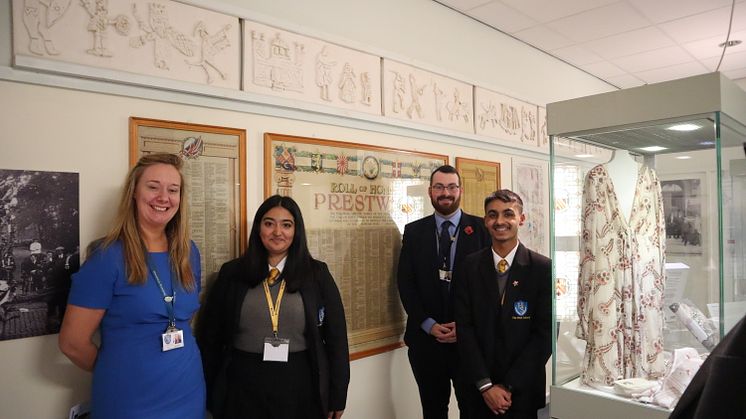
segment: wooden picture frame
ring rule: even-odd
[[[246,183],[246,132],[242,129],[151,119],[130,116],[129,125],[130,166],[134,166],[143,154],[165,152],[181,155],[185,162],[183,169],[188,196],[192,237],[200,250],[202,270],[202,289],[215,279],[222,264],[241,255],[247,246]]]
[[[462,188],[461,207],[467,213],[479,216],[484,216],[484,200],[488,194],[500,189],[501,183],[501,163],[466,158],[456,157],[456,168],[460,175]]]
[[[276,194],[293,197],[302,210],[310,252],[314,257],[326,262],[340,290],[345,308],[351,356],[353,360],[385,352],[403,346],[401,338],[405,325],[405,316],[396,287],[396,272],[404,225],[433,212],[427,192],[431,171],[448,162],[448,156],[338,141],[265,133],[264,138],[264,197]]]

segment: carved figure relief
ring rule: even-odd
[[[549,138],[547,130],[547,121],[545,112],[540,112],[539,116],[539,120],[540,124],[539,128],[540,146],[543,147],[548,146],[549,142]]]
[[[351,65],[345,62],[338,86],[339,88],[339,95],[341,100],[347,103],[354,103],[356,95],[356,90],[355,75]]]
[[[467,103],[461,100],[460,95],[460,91],[456,88],[454,88],[453,97],[453,101],[448,103],[446,106],[449,113],[449,121],[458,120],[463,118],[467,124],[470,120],[470,116]]]
[[[132,13],[142,33],[144,34],[130,39],[130,46],[136,48],[142,47],[151,42],[154,44],[154,64],[158,69],[169,70],[168,60],[170,57],[171,48],[174,48],[186,57],[193,57],[196,47],[193,41],[170,25],[165,5],[154,3],[149,3],[149,17],[147,21],[141,17],[134,3],[132,7]]]
[[[535,114],[529,110],[522,106],[521,113],[521,142],[536,143],[536,123]]]
[[[361,103],[367,106],[371,106],[372,102],[372,89],[370,79],[369,72],[361,72]]]
[[[514,135],[519,132],[520,126],[520,119],[516,107],[504,103],[500,103],[500,116],[498,121],[499,125],[507,134]]]
[[[80,0],[80,4],[86,11],[89,16],[89,21],[86,29],[93,35],[92,47],[85,51],[89,54],[102,57],[112,57],[112,52],[106,48],[107,33],[109,25],[113,26],[118,34],[125,36],[129,33],[130,22],[126,16],[121,14],[111,20],[109,17],[108,0]]]
[[[24,0],[23,21],[29,35],[29,50],[34,54],[42,56],[45,52],[50,55],[58,55],[59,53],[55,47],[49,30],[64,14],[67,10],[70,4],[70,0]]]
[[[393,112],[398,113],[404,110],[404,97],[406,90],[404,79],[401,73],[395,71],[391,71],[394,73],[393,86]]]
[[[253,55],[253,74],[252,81],[255,85],[268,87],[274,90],[283,91],[288,90],[302,93],[304,88],[303,79],[303,65],[305,45],[294,41],[292,50],[278,32],[267,46],[264,33],[251,30]]]
[[[435,105],[436,118],[438,121],[442,121],[442,109],[443,105],[442,101],[445,96],[444,91],[438,87],[437,82],[433,82],[433,90]]]
[[[413,113],[416,112],[418,117],[421,119],[424,117],[422,112],[422,108],[420,102],[420,98],[424,93],[424,91],[427,86],[427,84],[421,86],[417,86],[415,75],[410,73],[409,77],[410,89],[411,102],[406,111],[407,116],[411,119],[413,118]]]
[[[210,69],[218,74],[224,81],[227,77],[226,73],[219,68],[214,62],[214,58],[218,53],[231,45],[228,36],[228,32],[232,25],[226,25],[214,35],[210,35],[203,21],[199,21],[195,27],[194,35],[200,37],[200,43],[199,60],[193,62],[185,60],[188,65],[202,68],[206,75],[208,84],[212,84],[213,80]]]
[[[324,46],[316,57],[316,65],[315,67],[316,71],[315,78],[316,84],[320,89],[320,95],[321,99],[330,102],[331,100],[329,96],[329,86],[332,82],[332,77],[331,70],[337,63],[329,58],[326,45]]]
[[[483,131],[485,128],[487,123],[490,123],[494,129],[498,124],[500,122],[498,121],[497,108],[493,102],[489,102],[488,106],[485,106],[484,103],[480,104],[484,112],[479,115],[479,119],[480,127]]]

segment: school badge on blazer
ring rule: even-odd
[[[324,308],[323,306],[318,309],[318,321],[317,326],[323,326],[323,324],[325,317],[325,306]]]
[[[519,300],[514,303],[514,310],[515,316],[511,317],[514,319],[530,319],[530,316],[525,316],[528,310],[528,305],[527,301],[521,300]]]

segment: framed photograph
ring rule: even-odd
[[[661,179],[661,189],[664,207],[666,238],[666,254],[701,255],[703,251],[702,241],[705,225],[703,225],[703,212],[706,195],[704,189],[704,173],[701,178],[696,176],[688,175],[681,177],[670,177],[665,180]]]
[[[519,236],[522,243],[528,248],[544,255],[549,255],[549,207],[548,162],[542,160],[512,157],[512,190],[520,196],[524,203],[523,211],[526,217],[524,224],[520,229]]]
[[[405,324],[405,316],[396,287],[396,272],[404,227],[407,223],[421,218],[432,211],[427,189],[431,172],[449,161],[447,156],[352,143],[267,133],[264,137],[264,197],[276,194],[293,197],[301,208],[305,222],[309,248],[314,257],[327,263],[342,295],[348,330],[351,358],[356,359],[388,351],[402,346],[401,338]]]
[[[463,189],[461,201],[461,208],[467,213],[479,216],[484,216],[484,200],[486,196],[500,188],[500,163],[456,157],[456,168],[460,175]]]
[[[245,250],[247,240],[246,203],[246,130],[240,129],[130,117],[130,165],[134,165],[142,155],[158,152],[165,152],[180,155],[185,162],[183,171],[186,179],[192,237],[200,250],[202,269],[202,286],[209,284],[216,276],[222,264],[237,257]]]
[[[0,170],[0,340],[16,339],[58,333],[66,307],[72,276],[79,269],[79,173],[52,172],[32,170]]]

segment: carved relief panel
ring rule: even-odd
[[[240,88],[240,28],[238,18],[172,1],[156,0],[113,1],[107,0],[13,0],[14,59],[17,66],[42,68],[47,70],[78,73],[90,77],[133,80],[125,75],[102,72],[96,74],[77,66],[94,67],[201,84],[236,89]],[[74,64],[74,66],[55,65],[56,62]]]
[[[380,57],[251,21],[245,20],[244,25],[244,73],[243,90],[245,91],[299,100],[380,115],[381,111],[380,90]]]
[[[384,114],[389,117],[471,133],[474,133],[473,118],[473,89],[472,85],[391,60],[383,59],[383,70]]]
[[[538,134],[538,146],[542,152],[548,153],[550,152],[549,141],[549,137],[547,127],[547,115],[545,107],[538,107],[538,116],[537,120],[538,126],[537,130]]]
[[[505,95],[479,87],[475,87],[476,133],[482,135],[509,141],[514,144],[520,145],[526,148],[535,150],[539,146],[538,137],[538,109],[536,105],[521,101]]]

